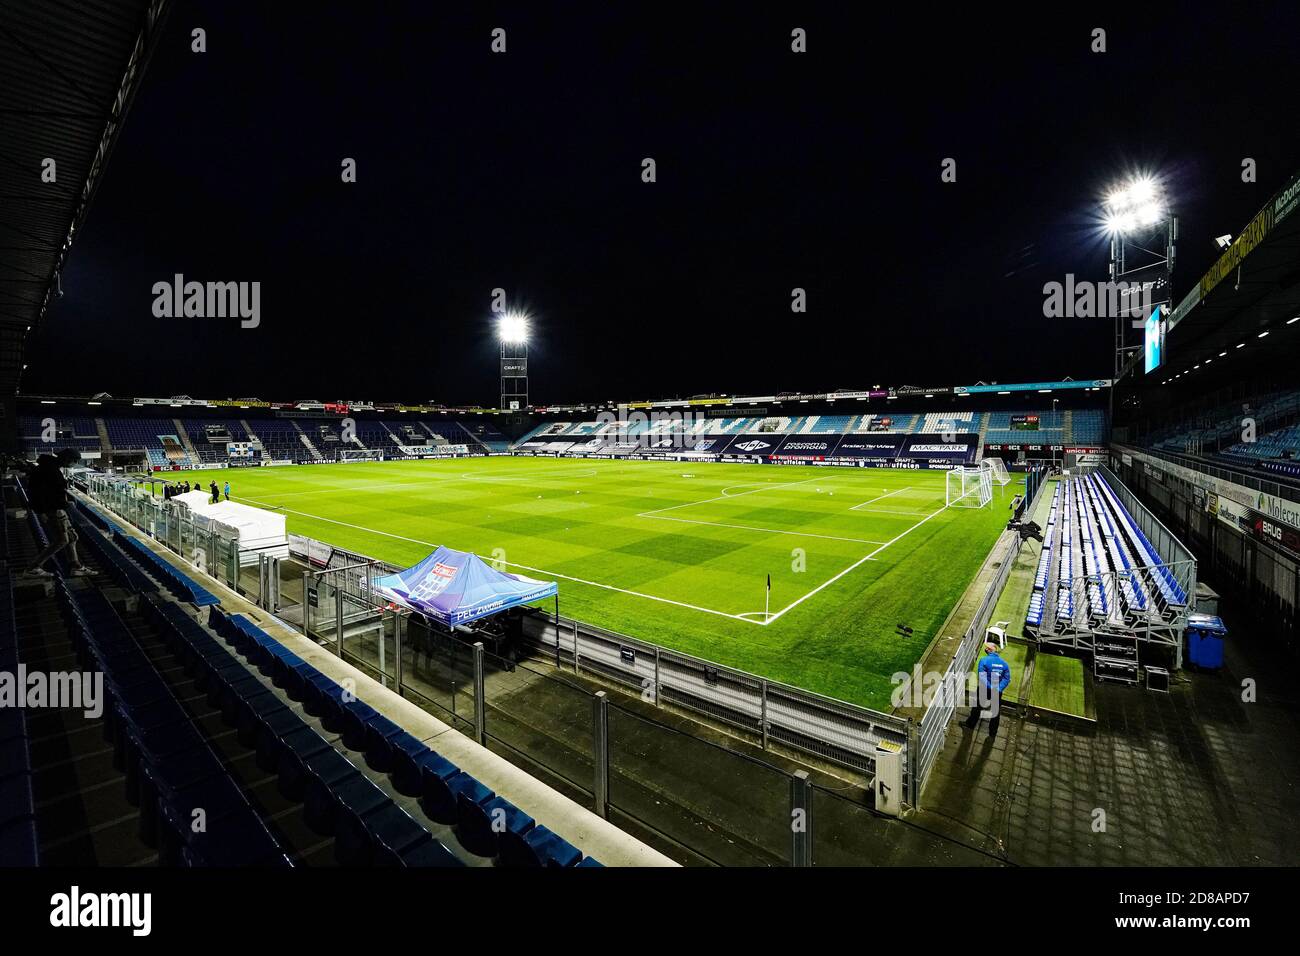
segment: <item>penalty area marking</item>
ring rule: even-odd
[[[742,614],[735,614],[619,587],[508,561],[503,561],[507,566],[629,595],[754,624],[761,624],[765,622],[751,620]],[[439,547],[434,543],[338,520],[285,508],[278,508],[278,510],[312,519],[432,548]],[[245,498],[243,500],[258,504],[266,504],[255,499]],[[494,560],[478,555],[486,561]]]
[[[721,494],[711,498],[689,502],[640,513],[636,517],[651,517],[665,512],[726,499],[736,498],[766,490],[772,490],[806,484],[820,479],[824,480],[832,476],[817,476],[804,480],[775,484],[764,484],[749,491],[728,494],[729,488],[748,487],[747,483],[735,485],[723,489]]]
[[[689,519],[652,513],[645,513],[636,516],[656,520],[664,520],[737,530],[743,530],[771,534],[824,539],[871,545],[877,545],[885,543],[880,541],[815,533],[802,531],[774,529],[743,525],[739,525],[693,519]]]
[[[575,477],[597,477],[599,473],[593,468],[587,468],[583,471],[567,472],[557,476],[555,472],[543,473],[538,471],[524,475],[472,475],[468,472],[461,473],[460,478],[466,481],[549,481],[553,479],[575,479]]]
[[[867,505],[880,500],[891,497],[904,491],[910,490],[911,485],[898,490],[877,496],[877,497],[861,503],[850,508],[851,511],[860,509]]]
[[[939,514],[948,509],[948,505],[945,505],[904,531],[890,541],[883,544],[874,551],[855,562],[828,580],[761,622],[765,626],[772,623],[789,611],[868,561],[875,559],[875,556]]]

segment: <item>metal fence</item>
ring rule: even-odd
[[[209,575],[258,605],[274,612],[280,611],[278,559],[274,549],[245,548],[241,545],[238,531],[222,523],[193,512],[179,503],[163,499],[125,480],[93,475],[86,478],[86,492],[92,500],[178,555],[197,572]]]
[[[526,618],[524,632],[540,656],[557,667],[619,685],[658,707],[674,707],[722,726],[765,749],[774,743],[869,775],[874,774],[876,745],[884,740],[907,746],[910,721],[773,681],[571,619],[555,619],[539,612]]]
[[[1300,489],[1293,484],[1286,484],[1262,478],[1257,474],[1219,464],[1212,464],[1204,460],[1164,450],[1116,444],[1111,447],[1115,457],[1127,452],[1153,457],[1193,470],[1214,478],[1287,500],[1300,502]]]
[[[994,608],[1013,567],[1021,545],[1021,539],[1017,535],[1005,546],[997,576],[986,590],[976,614],[963,636],[918,725],[912,752],[910,803],[919,807],[924,786],[935,761],[944,744],[950,720],[960,700],[966,699],[967,679],[973,665],[978,648],[982,645]],[[1033,504],[1026,512],[1032,514]]]
[[[959,701],[965,698],[969,676],[978,649],[982,644],[994,609],[1013,568],[1021,546],[1021,539],[1017,534],[1004,546],[997,575],[986,589],[972,621],[963,636],[918,725],[909,751],[910,775],[909,802],[919,808],[925,783],[946,739],[948,726]],[[1038,484],[1024,511],[1026,518],[1032,518],[1048,482]]]

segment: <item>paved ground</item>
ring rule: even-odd
[[[955,721],[914,820],[956,836],[1019,865],[1296,865],[1300,855],[1294,820],[1300,812],[1300,699],[1286,676],[1293,665],[1263,634],[1252,634],[1247,617],[1225,605],[1224,616],[1234,637],[1227,646],[1226,666],[1219,675],[1186,672],[1168,695],[1108,683],[1096,687],[1097,728],[1019,717],[1004,720],[998,739],[990,741],[983,729],[968,732]],[[1258,701],[1242,701],[1242,680],[1258,680]],[[1095,830],[1102,810],[1105,832]]]

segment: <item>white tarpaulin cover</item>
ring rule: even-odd
[[[232,528],[238,532],[241,550],[255,549],[274,554],[287,554],[286,518],[283,514],[243,504],[239,502],[222,500],[212,504],[210,492],[192,491],[174,497],[170,500],[183,502],[194,513]]]

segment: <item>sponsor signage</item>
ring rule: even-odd
[[[784,438],[775,453],[784,457],[825,457],[830,455],[841,436],[836,435],[820,438],[809,435],[792,435]]]
[[[1201,300],[1225,278],[1233,274],[1243,261],[1266,237],[1275,225],[1287,218],[1300,203],[1300,173],[1279,190],[1250,222],[1199,282],[1199,291]]]
[[[1050,390],[1097,389],[1111,386],[1113,380],[1105,379],[1092,380],[1043,382],[1004,384],[961,386],[952,389],[956,394],[976,394],[1006,392],[1020,392]]]
[[[867,436],[847,435],[842,438],[834,454],[840,458],[866,458],[889,459],[899,455],[908,436],[904,435],[894,435],[877,437]]]
[[[772,453],[775,449],[780,436],[773,438],[763,438],[742,435],[735,438],[726,450],[733,454],[743,453],[750,455],[767,455]]]

